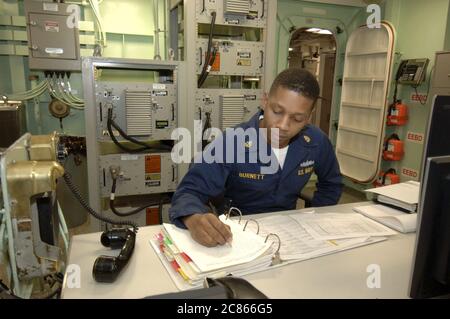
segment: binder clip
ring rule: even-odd
[[[274,236],[277,238],[278,242],[278,246],[276,251],[272,259],[271,267],[272,266],[277,265],[282,263],[282,261],[280,255],[281,241],[280,237],[276,234],[272,233],[269,233],[266,237],[265,242],[264,240],[265,244],[270,236]]]

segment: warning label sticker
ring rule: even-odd
[[[157,173],[161,173],[161,156],[159,155],[149,155],[145,157],[145,172],[146,174]]]
[[[59,23],[54,21],[45,21],[44,26],[46,32],[59,32],[60,30]]]
[[[237,59],[237,65],[240,66],[251,66],[251,59]]]
[[[151,180],[161,180],[161,174],[147,174],[146,173],[145,178],[146,181]]]
[[[221,64],[220,59],[220,54],[221,53],[217,52],[214,60],[212,65],[210,71],[214,71],[216,72],[220,71],[221,67],[220,69]],[[207,58],[207,53],[205,51],[205,62]],[[212,57],[211,58],[212,60]]]
[[[145,186],[148,187],[159,187],[161,184],[161,156],[159,155],[149,155],[145,157]]]

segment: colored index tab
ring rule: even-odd
[[[192,262],[192,261],[188,255],[186,253],[182,252],[181,255],[182,257],[187,263]]]
[[[183,259],[196,273],[200,273],[200,270],[195,264],[192,260],[186,253],[182,252],[180,254]]]
[[[178,271],[179,267],[178,263],[174,260],[173,259],[170,263],[174,270],[177,271]]]

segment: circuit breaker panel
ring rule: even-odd
[[[79,71],[81,67],[81,63],[79,43],[79,32],[78,27],[73,21],[72,13],[74,9],[72,4],[59,3],[50,1],[44,2],[29,0],[24,1],[25,14],[27,21],[27,28],[29,43],[29,63],[30,69],[53,70]]]
[[[179,178],[179,165],[172,161],[171,152],[174,142],[171,138],[172,131],[179,126],[179,88],[178,83],[179,63],[150,60],[83,58],[83,80],[86,109],[85,113],[88,166],[89,199],[91,207],[106,217],[116,220],[131,220],[142,226],[168,221],[167,208],[171,196],[176,189]],[[98,231],[105,227],[103,223],[92,227],[92,231]]]

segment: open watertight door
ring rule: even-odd
[[[366,183],[372,182],[376,178],[380,166],[385,126],[385,118],[388,100],[387,96],[393,58],[394,38],[394,29],[390,24],[383,22],[380,28],[369,29],[367,26],[363,26],[354,31],[350,36],[346,48],[338,130],[337,135],[336,154],[339,162],[342,174],[357,182]]]

